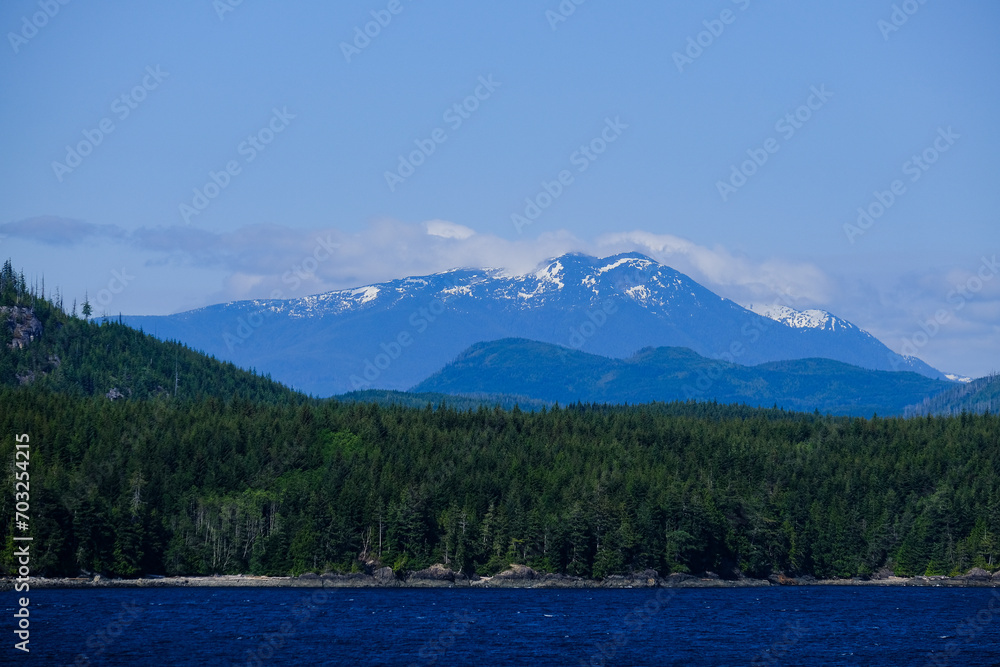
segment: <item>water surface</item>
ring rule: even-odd
[[[1000,589],[970,588],[778,587],[763,589],[526,590],[510,589],[274,589],[198,588],[59,590],[31,590],[31,656],[13,649],[14,638],[3,650],[3,663],[50,665],[308,665],[317,664],[394,665],[954,665],[1000,665]],[[5,595],[7,638],[12,638],[15,592]]]

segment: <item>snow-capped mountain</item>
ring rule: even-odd
[[[911,370],[940,380],[945,376],[917,359],[901,358],[864,330],[824,312],[766,309],[766,316],[717,295],[681,273],[635,252],[601,259],[572,253],[547,261],[530,274],[511,276],[499,269],[460,269],[294,299],[232,302],[168,316],[127,318],[127,322],[161,338],[178,340],[220,358],[265,373],[296,388],[323,396],[364,388],[408,389],[432,374],[474,343],[513,337],[536,340],[606,356],[624,358],[645,347],[686,346],[704,356],[750,365],[771,361],[819,357],[879,370]]]
[[[776,304],[756,304],[752,303],[746,307],[755,313],[782,323],[793,328],[820,329],[834,331],[838,329],[858,329],[855,325],[832,314],[827,311],[814,309],[799,311],[784,305]]]

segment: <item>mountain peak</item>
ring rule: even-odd
[[[474,343],[513,337],[524,338],[616,358],[627,358],[643,347],[685,347],[703,356],[750,365],[779,360],[825,357],[871,369],[914,370],[935,378],[941,374],[919,361],[900,358],[871,335],[825,311],[753,306],[753,312],[711,291],[683,273],[634,251],[600,258],[576,252],[553,257],[520,276],[498,269],[463,268],[429,275],[409,277],[297,299],[231,303],[166,318],[128,318],[136,324],[228,360],[268,371],[276,378],[308,392],[324,395],[368,387],[404,389],[427,377]],[[769,326],[772,319],[786,326]]]
[[[553,283],[560,289],[565,286],[562,278],[565,274],[565,268],[560,258],[556,258],[541,267],[532,274],[544,283]]]
[[[748,310],[796,329],[813,329],[834,331],[839,328],[858,329],[855,325],[834,315],[828,311],[816,309],[809,309],[800,311],[777,303],[769,304],[756,304],[752,303],[747,306]]]

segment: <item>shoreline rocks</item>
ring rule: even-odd
[[[469,576],[440,564],[435,564],[426,569],[410,572],[401,578],[389,567],[376,568],[370,573],[306,573],[297,577],[289,576],[225,575],[173,577],[150,575],[136,579],[109,579],[100,575],[59,578],[29,577],[29,588],[123,588],[176,587],[283,587],[306,588],[606,588],[612,589],[645,588],[728,588],[782,586],[912,586],[955,587],[1000,587],[1000,571],[991,573],[975,567],[966,574],[952,577],[936,576],[898,577],[887,571],[879,571],[870,578],[818,580],[810,575],[792,576],[783,573],[773,574],[766,579],[753,579],[741,576],[736,579],[723,579],[711,572],[698,576],[676,572],[662,578],[654,569],[622,575],[612,575],[600,580],[590,579],[562,574],[538,572],[527,566],[514,564],[510,568],[490,577]],[[2,577],[0,581],[0,591],[14,590],[15,577]]]

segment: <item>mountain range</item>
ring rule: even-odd
[[[946,376],[915,357],[901,357],[858,326],[822,310],[798,311],[781,304],[746,308],[714,293],[685,275],[636,252],[600,258],[574,253],[547,260],[531,273],[511,276],[499,269],[459,269],[293,299],[232,302],[166,316],[125,316],[124,321],[162,339],[172,339],[246,368],[253,368],[297,389],[320,397],[366,389],[408,390],[429,377],[474,344],[508,338],[523,338],[621,360],[646,347],[685,347],[702,356],[742,365],[810,358],[825,358],[872,370],[911,371],[942,381]]]

